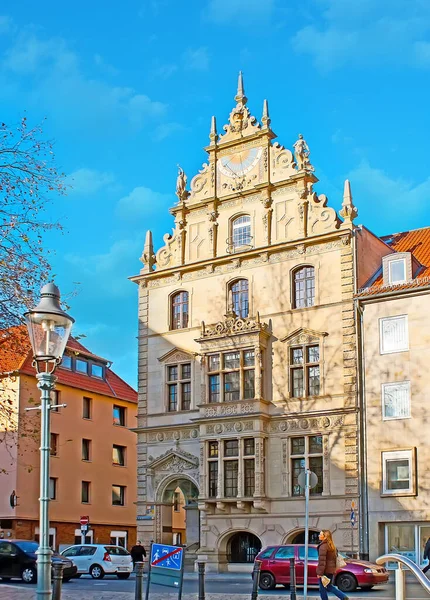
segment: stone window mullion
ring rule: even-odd
[[[218,439],[218,480],[217,499],[220,499],[224,497],[224,446],[221,439]]]
[[[240,499],[244,496],[244,476],[243,453],[243,439],[239,437],[238,444],[238,483],[237,498]]]

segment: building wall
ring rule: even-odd
[[[386,525],[395,524],[414,530],[404,538],[419,537],[420,527],[425,528],[422,532],[426,539],[430,536],[430,511],[428,503],[430,448],[428,442],[428,402],[430,386],[430,376],[427,368],[430,358],[430,325],[428,317],[429,294],[425,293],[365,303],[364,318],[365,380],[369,514],[369,539],[372,559],[386,551],[395,551],[393,544],[386,539]],[[382,461],[381,454],[384,450],[416,449],[416,486],[414,495],[404,495],[400,492],[393,497],[382,497]],[[381,355],[379,320],[384,317],[408,315],[409,350]],[[382,384],[410,381],[410,417],[383,421],[382,410]],[[422,553],[421,542],[414,541],[415,555],[413,560],[421,561]],[[406,547],[397,549],[408,551]],[[396,533],[393,538],[399,538]]]

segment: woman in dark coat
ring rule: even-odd
[[[341,600],[349,600],[348,596],[332,584],[333,577],[337,569],[336,564],[337,554],[337,550],[333,541],[331,532],[328,530],[322,530],[319,535],[320,544],[318,546],[318,558],[317,575],[319,579],[319,589],[321,600],[328,600],[328,592],[331,592]],[[324,587],[321,577],[324,576],[329,578],[330,582]]]

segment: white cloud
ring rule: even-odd
[[[116,214],[120,217],[126,220],[133,220],[144,217],[149,214],[157,214],[165,210],[175,202],[172,195],[157,192],[142,186],[134,188],[130,193],[119,200],[116,207]]]
[[[182,57],[183,62],[184,66],[187,70],[204,71],[208,70],[209,66],[209,56],[207,47],[198,47],[200,48],[192,49],[190,48],[185,51]]]
[[[101,55],[96,53],[93,58],[94,58],[94,62],[97,67],[103,72],[109,75],[113,76],[118,75],[119,71],[119,70],[108,63],[107,63]]]
[[[266,21],[270,18],[274,5],[274,0],[209,0],[209,2],[206,14],[207,18],[212,21],[219,24],[231,24],[235,26],[247,26],[252,22],[261,22]]]
[[[111,173],[98,171],[93,169],[81,168],[70,174],[67,178],[66,184],[72,187],[71,188],[68,194],[90,195],[95,193],[101,189],[112,186],[115,182],[115,176]]]
[[[430,65],[428,50],[425,43],[430,33],[430,2],[418,0],[361,0],[313,0],[318,22],[310,24],[297,31],[292,40],[293,49],[298,53],[311,55],[316,66],[322,71],[329,71],[346,65],[357,64],[361,66],[376,66],[393,63],[397,65],[422,67]],[[322,13],[317,9],[322,8]]]
[[[100,134],[109,135],[115,128],[126,126],[138,128],[158,117],[162,116],[167,108],[164,103],[153,100],[144,94],[136,92],[132,87],[112,86],[100,79],[87,77],[75,52],[71,51],[65,41],[61,38],[41,39],[30,32],[24,32],[19,35],[15,43],[7,52],[2,66],[9,78],[15,77],[20,82],[31,89],[30,98],[35,103],[49,109],[51,117],[61,126],[75,130],[79,127],[87,132],[95,131]]]
[[[176,133],[187,131],[187,127],[179,123],[175,122],[168,122],[166,123],[162,123],[156,127],[153,138],[155,141],[159,142]]]

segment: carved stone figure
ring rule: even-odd
[[[187,195],[186,191],[187,177],[183,169],[178,165],[178,173],[176,187],[176,195],[178,196],[179,202],[183,201],[186,199]]]
[[[298,139],[293,145],[294,149],[296,162],[297,164],[298,170],[308,169],[309,170],[314,170],[310,163],[309,157],[310,155],[310,151],[306,141],[304,139],[302,134],[299,134]]]

